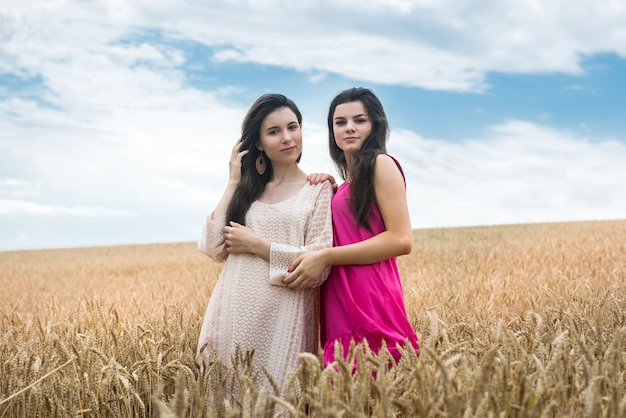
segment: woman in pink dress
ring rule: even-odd
[[[418,338],[407,317],[396,257],[411,252],[413,239],[406,198],[404,174],[397,160],[386,154],[386,143],[389,132],[388,122],[381,103],[369,89],[353,88],[341,92],[331,103],[328,116],[330,154],[345,182],[340,185],[331,202],[334,242],[333,247],[305,253],[299,256],[290,267],[291,274],[282,281],[295,288],[300,282],[316,277],[330,265],[330,275],[321,288],[321,341],[324,352],[324,367],[335,361],[335,343],[343,345],[344,359],[352,341],[358,344],[365,341],[374,352],[378,353],[384,342],[396,362],[402,357],[398,346],[409,344],[418,352]],[[328,176],[318,175],[315,181],[325,180]]]

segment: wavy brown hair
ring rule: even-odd
[[[389,135],[389,125],[381,102],[371,90],[360,87],[355,87],[343,91],[336,96],[331,103],[328,114],[329,150],[332,158],[341,176],[345,180],[350,177],[350,207],[357,221],[357,226],[362,226],[371,231],[369,220],[372,205],[375,201],[375,195],[373,183],[375,161],[378,154],[387,154],[386,145]],[[359,151],[352,155],[351,165],[348,167],[345,155],[335,142],[333,123],[335,109],[339,104],[361,101],[372,123],[372,130]]]

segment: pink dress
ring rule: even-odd
[[[378,353],[384,340],[389,351],[397,362],[401,356],[396,344],[403,346],[408,341],[418,352],[418,338],[407,317],[399,272],[395,257],[377,263],[365,265],[341,265],[333,266],[328,278],[321,287],[321,341],[324,352],[324,367],[334,361],[334,346],[336,342],[342,343],[345,356],[353,339],[357,343],[367,340],[370,349]],[[350,190],[349,183],[345,182],[338,189],[331,202],[334,242],[334,246],[341,246],[365,240],[384,231],[385,227],[377,205],[373,204],[370,220],[371,232],[362,227],[356,227],[356,220],[349,207]]]

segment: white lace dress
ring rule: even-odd
[[[206,220],[198,246],[199,250],[215,260],[226,262],[211,295],[198,341],[198,364],[203,365],[215,355],[228,366],[238,343],[243,352],[254,349],[254,366],[262,382],[267,385],[259,366],[264,365],[281,388],[288,372],[297,367],[299,352],[314,352],[318,347],[318,334],[316,312],[316,289],[293,291],[284,286],[269,284],[286,276],[288,267],[297,256],[305,251],[330,247],[333,241],[330,202],[333,193],[329,181],[316,185],[305,184],[296,196],[275,204],[266,204],[256,201],[251,206],[246,216],[246,226],[252,229],[255,233],[271,242],[270,261],[248,254],[229,254],[225,252],[223,232],[226,217]],[[328,277],[328,270],[319,279],[318,286]]]

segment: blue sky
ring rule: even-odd
[[[419,0],[341,0],[292,3],[274,0],[240,1],[143,0],[71,1],[3,0],[0,4],[0,250],[182,241],[195,241],[205,216],[211,212],[226,185],[228,156],[249,105],[263,92],[282,92],[296,101],[304,116],[304,154],[301,164],[307,172],[335,172],[327,153],[326,112],[333,95],[348,87],[363,86],[373,89],[384,104],[392,129],[388,151],[399,159],[408,175],[407,190],[413,228],[425,228],[585,220],[626,219],[626,10],[626,1],[496,1],[466,2]]]

